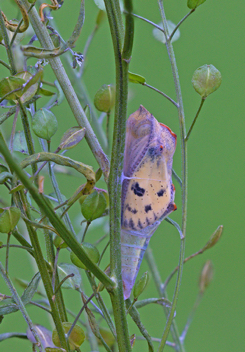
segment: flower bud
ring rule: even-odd
[[[206,289],[210,284],[213,278],[213,266],[211,261],[209,259],[204,265],[201,272],[199,279],[199,287],[200,293],[202,293],[203,294]]]
[[[102,112],[110,112],[113,107],[115,103],[115,90],[114,86],[104,84],[96,93],[94,99],[94,104],[97,109]]]
[[[145,272],[142,276],[135,284],[133,290],[133,294],[135,299],[139,299],[138,298],[145,289],[147,285],[149,280],[149,276],[148,272]]]
[[[193,86],[197,93],[201,95],[201,96],[204,100],[208,95],[212,93],[219,88],[220,85],[222,80],[221,73],[212,65],[207,65],[207,64],[198,68],[194,73],[192,78],[192,82]]]
[[[80,197],[82,198],[80,202],[81,206],[81,210],[83,215],[86,220],[91,222],[92,221],[97,218],[101,217],[105,211],[108,205],[108,196],[106,192],[105,192],[94,190],[91,194],[84,198]],[[107,200],[106,198],[107,195]]]

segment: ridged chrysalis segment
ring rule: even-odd
[[[172,182],[172,162],[176,144],[176,135],[166,126],[160,123],[141,105],[138,110],[130,116],[127,122],[126,141],[125,147],[122,190],[122,217],[121,221],[122,227],[121,235],[122,255],[122,275],[124,287],[124,299],[129,297],[137,275],[143,256],[149,242],[150,238],[158,226],[161,220],[165,218],[171,212],[176,209],[174,202],[174,195],[175,191]]]

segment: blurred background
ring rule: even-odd
[[[217,352],[244,351],[245,304],[244,295],[245,290],[244,271],[244,249],[245,243],[244,228],[244,137],[245,133],[244,112],[244,93],[245,89],[244,68],[245,49],[241,37],[244,20],[244,4],[242,0],[217,2],[207,0],[180,26],[180,38],[174,43],[174,47],[181,83],[186,119],[187,131],[200,104],[200,97],[194,90],[191,83],[193,72],[199,67],[205,64],[212,64],[222,73],[222,83],[219,89],[207,98],[188,143],[188,215],[186,247],[186,257],[202,248],[219,225],[224,225],[224,233],[219,243],[213,248],[185,264],[177,310],[176,321],[181,333],[198,294],[198,280],[201,268],[207,259],[212,259],[215,272],[213,281],[205,293],[186,338],[186,351]],[[161,90],[175,99],[174,86],[169,62],[165,46],[154,38],[152,34],[153,26],[135,18],[135,38],[130,70],[144,76],[149,84]],[[84,76],[84,81],[92,101],[95,94],[101,85],[114,83],[114,62],[112,46],[107,19],[105,19],[95,36],[89,49]],[[165,98],[146,87],[129,83],[129,96],[128,115],[137,110],[141,103],[160,121],[167,125],[179,136],[178,118],[176,108]],[[170,224],[163,222],[153,237],[150,244],[156,259],[163,282],[178,262],[179,248],[180,241],[178,233]],[[80,1],[65,1],[61,9],[52,13],[62,37],[67,40],[76,22]],[[30,281],[36,269],[34,265],[23,251],[10,249],[10,278],[18,277]],[[141,318],[149,332],[153,337],[161,337],[164,328],[165,318],[159,306],[151,305],[140,310]],[[58,132],[52,140],[52,150],[55,150],[63,133],[69,128],[77,124],[67,104],[65,102],[52,109],[59,122]],[[82,52],[87,39],[94,27],[98,10],[93,1],[87,1],[85,23],[75,49]],[[157,1],[134,0],[134,12],[156,23],[161,22]],[[184,0],[164,1],[167,17],[176,24],[189,12]],[[0,326],[0,333],[11,331],[25,332],[26,325],[20,312],[6,316]],[[73,176],[58,174],[58,179],[62,193],[69,198],[84,180],[79,174]],[[68,156],[93,166],[96,171],[98,167],[84,140],[73,150],[69,151]],[[0,352],[14,351],[23,352],[31,351],[31,345],[25,340],[11,339],[0,343]],[[93,243],[108,230],[107,223],[98,219],[89,231],[86,240]],[[74,312],[78,312],[82,304],[78,292],[68,291],[64,291],[66,303]],[[33,321],[51,328],[50,322],[45,313],[37,311],[33,306],[27,308]],[[8,0],[1,0],[1,8],[10,19],[18,16],[17,6]],[[175,182],[177,211],[170,216],[181,224],[181,209],[180,186]],[[81,216],[79,206],[75,205],[70,213],[76,232],[80,231]],[[178,141],[174,161],[174,170],[181,175],[180,141]],[[142,298],[158,296],[152,279]],[[13,116],[1,127],[7,139],[10,134],[13,120]],[[147,351],[147,346],[144,341],[136,341],[134,351]],[[43,79],[51,81],[55,80],[48,66]],[[139,334],[138,328],[130,321],[130,334]],[[171,300],[175,282],[175,277],[169,285],[168,292]],[[0,292],[9,294],[5,284],[0,278]],[[0,64],[0,77],[7,77],[8,71]],[[65,250],[60,259],[64,262],[70,262],[68,254]],[[48,180],[45,184],[45,193],[52,192]],[[147,270],[147,264],[144,260],[139,274]],[[5,250],[0,250],[1,262],[5,260]],[[1,60],[7,59],[1,46],[0,51]],[[102,266],[109,264],[108,252]],[[83,344],[81,351],[88,350],[90,346]],[[102,179],[97,186],[106,188]],[[1,198],[5,197],[5,193],[1,190]],[[21,125],[18,121],[17,129],[21,129]],[[166,347],[166,351],[171,351],[171,347]],[[5,236],[1,241],[6,242]]]

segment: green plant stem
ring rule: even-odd
[[[22,301],[16,290],[7,274],[4,269],[1,262],[0,263],[0,271],[3,278],[10,290],[13,298],[22,314],[32,333],[36,340],[38,345],[39,345],[39,350],[41,351],[43,350],[41,342],[33,324],[30,318]]]
[[[55,213],[48,202],[46,200],[39,192],[26,175],[17,162],[15,162],[6,145],[1,132],[0,133],[0,151],[3,155],[7,163],[12,171],[16,173],[17,176],[30,193],[35,201],[41,209],[49,219],[51,223],[60,235],[60,236],[67,244],[76,255],[95,276],[103,283],[105,287],[112,289],[115,285],[115,282],[108,277],[97,265],[93,263],[82,248],[78,242],[72,235],[64,225],[63,223]],[[33,247],[36,253],[36,250],[34,246]]]
[[[11,67],[6,63],[2,60],[0,60],[0,64],[1,64],[7,68],[9,70],[11,70]]]
[[[193,121],[185,138],[185,142],[187,142],[189,138],[193,128],[195,124],[199,114],[205,101],[205,100],[206,99],[202,98],[200,105]]]
[[[88,272],[86,271],[87,276],[92,288],[94,293],[95,293],[95,297],[101,310],[103,314],[103,316],[107,323],[115,339],[117,339],[116,334],[115,328],[109,312],[100,294],[97,290],[97,286],[93,276]]]
[[[31,155],[35,154],[35,152],[33,140],[31,135],[31,131],[27,115],[26,110],[22,103],[20,99],[17,99],[18,103],[20,107],[21,117],[23,127],[26,141],[29,155]],[[37,171],[37,167],[34,163],[34,165],[31,165],[33,174]]]
[[[182,173],[182,232],[183,238],[181,238],[180,250],[179,263],[179,267],[174,296],[172,301],[172,305],[163,334],[161,342],[159,346],[158,352],[162,352],[166,342],[171,326],[174,316],[177,304],[181,280],[183,267],[185,244],[186,227],[187,213],[187,147],[185,139],[185,123],[184,110],[181,91],[178,72],[176,61],[172,44],[169,37],[167,22],[163,5],[163,0],[158,0],[158,3],[166,39],[166,46],[172,70],[173,77],[177,99],[180,131],[181,147]]]
[[[184,328],[180,337],[180,339],[183,343],[185,339],[185,338],[191,323],[192,323],[195,313],[201,301],[203,296],[203,292],[199,292],[199,293],[196,300],[194,305],[191,311],[187,320],[187,322]]]
[[[146,340],[148,344],[148,351],[150,352],[154,352],[154,349],[151,337],[148,332],[144,326],[141,321],[139,312],[138,311],[133,304],[132,302],[132,305],[130,299],[127,299],[125,303],[129,313],[132,319],[135,323]]]
[[[131,15],[146,22],[150,24],[161,31],[161,32],[165,33],[163,28],[162,28],[153,22],[143,17],[136,14],[131,13],[133,14]]]
[[[11,233],[8,233],[7,239],[6,250],[6,256],[5,267],[6,275],[8,275],[8,268],[9,256],[10,240]]]
[[[0,115],[0,125],[12,115],[15,114],[17,107],[18,106],[13,106],[15,107],[8,108],[10,109],[6,112]],[[37,95],[35,96],[27,102],[22,105],[26,106],[30,104],[33,103],[42,96]]]
[[[86,128],[86,133],[85,137],[100,167],[103,172],[106,182],[109,174],[109,162],[101,147],[95,134],[83,110],[75,92],[63,66],[59,57],[49,59],[50,65],[63,91],[74,116],[78,122],[79,126]],[[35,32],[43,48],[53,50],[54,48],[53,44],[46,27],[41,21],[39,16],[34,6],[29,14],[29,17]],[[24,6],[28,9],[30,5],[27,0],[23,0]]]
[[[2,34],[4,40],[4,44],[6,49],[8,58],[10,65],[10,69],[11,75],[12,75],[16,74],[16,70],[15,65],[13,58],[12,52],[10,47],[9,38],[7,33],[1,11],[1,7],[0,10],[0,31]]]
[[[168,299],[167,292],[162,290],[162,282],[159,271],[156,264],[151,248],[150,249],[149,245],[146,251],[145,256],[146,259],[152,274],[159,296]],[[177,326],[175,320],[173,320],[172,323],[171,328],[170,328],[174,343],[175,343],[175,347],[176,351],[181,352],[185,352],[185,349],[183,344],[181,343],[179,334]],[[169,312],[169,308],[163,306],[164,311],[166,316],[168,316]]]
[[[121,247],[120,242],[121,220],[121,177],[123,166],[123,157],[125,144],[126,122],[128,87],[128,66],[130,61],[133,41],[134,31],[132,12],[132,4],[131,0],[125,0],[124,5],[127,12],[125,24],[125,38],[123,44],[123,38],[124,34],[123,29],[119,1],[105,0],[105,4],[111,33],[114,51],[116,72],[116,99],[114,119],[114,127],[111,164],[110,174],[108,188],[109,190],[110,202],[110,262],[111,276],[117,285],[110,293],[111,300],[113,309],[117,334],[118,347],[120,352],[130,352],[131,348],[127,322],[126,318],[122,284],[121,267]]]
[[[66,340],[64,330],[63,330],[61,317],[62,311],[56,302],[53,301],[53,293],[51,280],[43,254],[37,234],[36,230],[32,226],[27,223],[26,225],[32,245],[34,249],[36,263],[40,273],[50,305],[53,319],[55,326],[56,327],[61,344],[61,346],[70,352],[69,345]],[[22,202],[19,204],[22,211],[29,220],[31,217],[29,208],[23,191],[20,191],[21,198]]]
[[[182,23],[196,10],[194,9],[192,9],[188,14],[181,19],[181,20],[176,26],[170,35],[168,39],[169,39],[170,42],[173,37],[175,33]]]
[[[178,105],[174,100],[164,93],[156,88],[146,83],[143,83],[142,85],[147,87],[157,92],[163,96],[176,106],[178,109]]]

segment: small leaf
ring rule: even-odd
[[[28,304],[32,299],[34,295],[37,290],[37,289],[41,276],[39,272],[37,272],[32,279],[26,288],[22,296],[21,295],[21,299],[24,305]]]
[[[3,233],[9,233],[14,229],[18,222],[20,218],[21,212],[19,208],[15,207],[8,207],[6,208],[0,208],[0,232]]]
[[[29,88],[37,83],[39,83],[43,76],[43,69],[39,69],[36,73],[27,80],[25,85],[24,86],[24,90],[22,91],[26,92]],[[37,86],[38,88],[38,85]]]
[[[6,166],[0,163],[0,173],[4,172],[8,172],[9,170]]]
[[[24,185],[22,184],[18,184],[16,187],[12,188],[9,192],[9,194],[12,194],[20,191],[21,190],[25,189]]]
[[[66,263],[62,263],[58,265],[58,272],[60,281],[64,279],[67,275],[74,274],[74,276],[69,278],[62,284],[62,288],[67,289],[73,289],[75,290],[79,288],[81,284],[81,276],[79,271],[76,266]]]
[[[85,134],[85,128],[77,127],[72,127],[64,134],[61,140],[59,147],[61,149],[70,149],[74,147],[84,138]]]
[[[99,181],[99,180],[101,177],[103,173],[101,169],[99,168],[96,172],[95,176],[96,178],[96,182]]]
[[[45,139],[49,141],[51,138],[56,132],[58,128],[58,123],[56,118],[54,114],[50,111],[44,108],[43,109],[39,109],[34,115],[32,121],[32,128],[34,133],[39,137],[43,139]]]
[[[73,351],[80,347],[83,342],[84,342],[86,337],[84,332],[82,328],[80,326],[76,325],[75,325],[68,339],[71,351],[72,350]],[[55,329],[52,334],[52,340],[55,346],[60,347],[62,347],[61,346],[57,330]],[[70,329],[72,325],[72,323],[67,322],[63,322],[62,325],[65,333],[67,334]]]
[[[129,82],[134,83],[143,84],[147,81],[146,80],[143,76],[130,72],[128,72],[128,76]]]
[[[107,206],[107,202],[105,197],[103,193],[102,192],[98,192],[95,190],[94,192],[87,196],[81,206],[81,210],[84,217],[87,221],[91,221],[102,216]]]
[[[156,28],[154,28],[153,31],[153,35],[155,38],[156,39],[164,44],[166,43],[166,40],[165,35],[163,32]],[[172,21],[168,20],[167,21],[167,25],[169,34],[170,36],[176,26]],[[173,36],[171,40],[171,42],[173,42],[179,39],[180,35],[180,32],[178,28],[177,30]],[[159,23],[158,26],[163,29],[163,27],[162,23]]]
[[[195,9],[196,8],[206,1],[207,0],[188,0],[187,2],[187,6],[191,9]]]
[[[1,173],[0,174],[0,184],[3,184],[13,177],[11,173],[7,172],[3,172]]]
[[[55,95],[55,93],[51,91],[47,90],[43,88],[39,88],[38,93],[39,94],[43,95],[44,96],[51,96]]]
[[[12,303],[6,304],[7,299],[0,302],[0,316],[10,314],[15,312],[18,311],[18,306],[16,304]],[[11,300],[9,299],[9,301],[13,301]]]
[[[53,348],[55,348],[55,346],[52,340],[52,332],[43,326],[38,324],[36,325],[34,325],[34,327],[37,333],[44,348],[48,347]],[[33,344],[36,343],[36,340],[32,333],[30,329],[28,328],[26,333],[27,335],[27,337]]]
[[[145,272],[141,277],[135,284],[133,290],[133,294],[135,299],[137,299],[145,289],[147,285],[149,280],[149,276],[148,272]]]
[[[36,93],[39,85],[38,83],[34,82],[32,84],[32,76],[28,71],[25,71],[18,73],[14,76],[25,80],[25,82],[23,85],[22,93],[21,98],[20,97],[22,103],[24,103],[31,99]],[[33,80],[35,81],[35,79]]]
[[[19,131],[15,133],[13,144],[13,150],[16,151],[17,151],[25,155],[29,155],[28,149],[25,136],[24,131]]]
[[[3,78],[0,82],[0,98],[4,96],[12,91],[16,89],[20,89],[20,90],[14,93],[7,96],[6,99],[9,100],[15,100],[17,96],[18,97],[22,97],[21,96],[23,93],[21,89],[23,84],[25,83],[25,80],[24,79],[13,76],[9,76],[11,77]]]
[[[134,303],[136,304],[134,304],[137,309],[141,308],[149,304],[158,304],[164,306],[168,308],[171,308],[172,304],[168,299],[164,298],[148,298],[150,299],[141,300]]]

